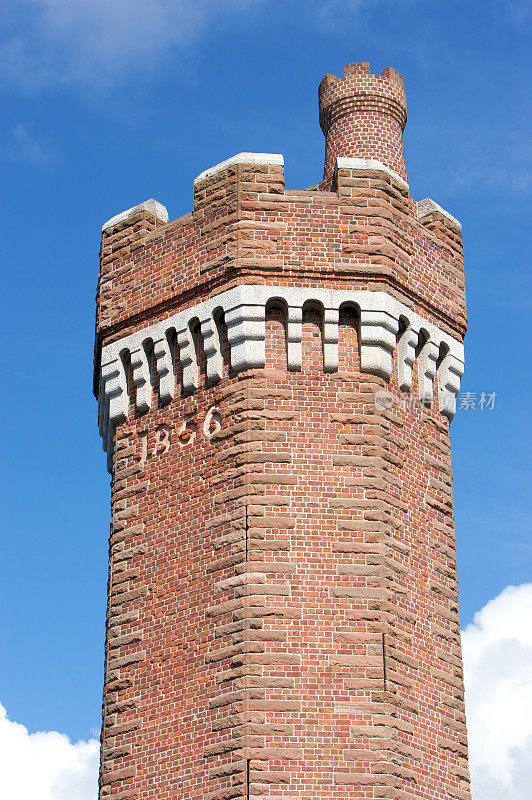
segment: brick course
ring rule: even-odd
[[[152,388],[144,386],[124,352],[129,410],[109,431],[112,503],[100,797],[115,800],[333,799],[470,800],[460,641],[448,418],[440,412],[437,390],[432,403],[411,402],[427,379],[420,371],[429,343],[414,342],[411,392],[400,389],[400,328],[390,378],[362,371],[360,311],[349,303],[339,309],[337,369],[324,368],[324,308],[312,301],[301,307],[301,369],[293,369],[287,358],[287,309],[281,297],[265,306],[264,367],[235,370],[227,318],[216,319],[221,342],[220,380],[210,379],[204,331],[190,327],[197,363],[196,390],[184,389],[185,350],[171,337],[173,398],[161,391],[153,348],[143,343]],[[344,79],[326,75],[320,86],[320,120],[327,138],[324,181],[308,190],[286,190],[280,164],[234,163],[195,184],[193,212],[167,224],[145,207],[103,231],[97,317],[95,388],[99,392],[102,349],[175,314],[237,286],[312,287],[385,292],[461,343],[465,333],[466,314],[460,225],[438,210],[420,217],[406,182],[401,136],[407,114],[402,78],[391,68],[374,77],[365,63],[346,66]],[[344,167],[338,158],[374,159],[385,168]],[[376,408],[375,394],[381,390],[395,400],[389,408]],[[441,369],[442,353],[435,353],[435,371]]]

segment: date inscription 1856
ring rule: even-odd
[[[141,450],[139,460],[140,467],[143,468],[147,462],[157,457],[162,456],[169,452],[175,441],[180,448],[184,448],[194,442],[198,434],[198,430],[208,440],[216,433],[221,430],[222,424],[221,414],[216,406],[212,406],[207,411],[201,424],[190,419],[183,420],[179,427],[172,429],[169,425],[163,424],[154,431],[145,431],[140,433]]]

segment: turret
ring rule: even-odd
[[[402,135],[406,122],[406,101],[403,77],[390,66],[377,75],[370,74],[370,64],[364,62],[345,65],[343,79],[327,73],[319,85],[319,120],[326,140],[323,188],[330,188],[337,158],[359,158],[379,161],[407,181],[407,177],[403,149]]]

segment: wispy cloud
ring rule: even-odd
[[[518,27],[524,27],[529,25],[532,20],[532,7],[529,0],[495,0],[495,7],[501,18]]]
[[[527,800],[532,784],[532,625],[532,584],[524,584],[517,587],[509,586],[475,615],[474,622],[463,631],[462,639],[466,688],[466,701],[472,780],[473,800]]]
[[[528,129],[520,120],[513,120],[513,130],[507,122],[489,128],[472,125],[458,125],[448,118],[439,128],[430,121],[409,134],[413,136],[412,151],[425,147],[425,152],[429,141],[431,158],[427,160],[422,173],[426,183],[440,186],[440,195],[442,199],[455,197],[464,193],[495,193],[498,197],[529,194],[532,189],[532,146]],[[527,99],[523,97],[522,108],[527,108]]]
[[[2,151],[2,157],[9,161],[13,161],[30,163],[34,165],[42,165],[48,162],[51,154],[51,150],[48,142],[37,136],[31,128],[25,125],[19,123],[11,126]]]
[[[326,33],[341,31],[344,27],[347,20],[351,23],[366,21],[370,13],[391,3],[410,2],[410,0],[325,0],[310,0],[314,7],[316,27]]]
[[[381,14],[388,10],[394,13],[410,8],[415,8],[427,18],[437,19],[439,13],[441,9],[437,4],[429,3],[425,0],[305,0],[306,6],[314,4],[316,24],[322,29],[332,31],[341,30],[346,22],[354,22],[365,21],[372,12],[377,11]],[[528,25],[532,19],[532,7],[529,0],[491,0],[483,9],[483,13],[490,12],[493,16],[497,24],[506,23],[520,27]]]
[[[194,42],[204,29],[218,17],[249,9],[260,4],[263,0],[194,0],[78,0],[12,0],[8,14],[11,32],[0,47],[0,70],[8,82],[20,88],[33,89],[74,83],[110,87],[133,75],[161,66],[170,50],[185,48]]]
[[[492,132],[483,130],[466,132],[463,138],[467,143],[464,148],[464,159],[467,158],[468,170],[454,173],[451,182],[457,190],[475,185],[480,188],[502,192],[515,192],[521,194],[529,193],[532,188],[532,147],[528,130],[517,130],[511,131],[497,129]]]
[[[55,731],[38,732],[30,734],[24,725],[9,720],[4,707],[0,704],[0,750],[2,765],[0,772],[0,794],[8,800],[92,800],[96,800],[97,792],[99,753],[99,742],[95,739],[72,743],[67,736]]]

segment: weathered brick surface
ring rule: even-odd
[[[148,412],[133,411],[116,429],[112,462],[112,506],[100,798],[150,800],[384,798],[388,800],[469,798],[453,516],[449,424],[437,405],[407,404],[398,384],[397,351],[391,380],[360,372],[358,319],[355,310],[340,310],[338,371],[324,371],[321,309],[310,304],[303,309],[301,371],[287,369],[285,308],[273,302],[266,311],[266,368],[232,371],[225,325],[223,378],[209,383],[199,336],[199,388],[191,394],[181,391],[178,351],[176,396],[169,402],[158,402],[158,377],[152,374],[156,401]],[[281,167],[247,164],[230,167],[196,186],[193,213],[166,225],[143,212],[104,232],[98,301],[97,366],[101,346],[239,283],[357,288],[388,292],[458,339],[464,336],[466,320],[460,229],[439,212],[417,220],[416,207],[405,187],[381,171],[340,170],[327,190],[286,191]],[[365,65],[349,65],[341,82],[327,75],[320,88],[322,123],[328,136],[325,179],[332,179],[331,163],[338,155],[376,158],[405,177],[398,108],[406,108],[402,80],[392,69],[372,77]],[[347,84],[362,94],[343,116],[324,107],[345,97]],[[386,388],[398,401],[386,411],[375,407],[375,391]],[[418,362],[414,363],[412,397],[418,386]]]

